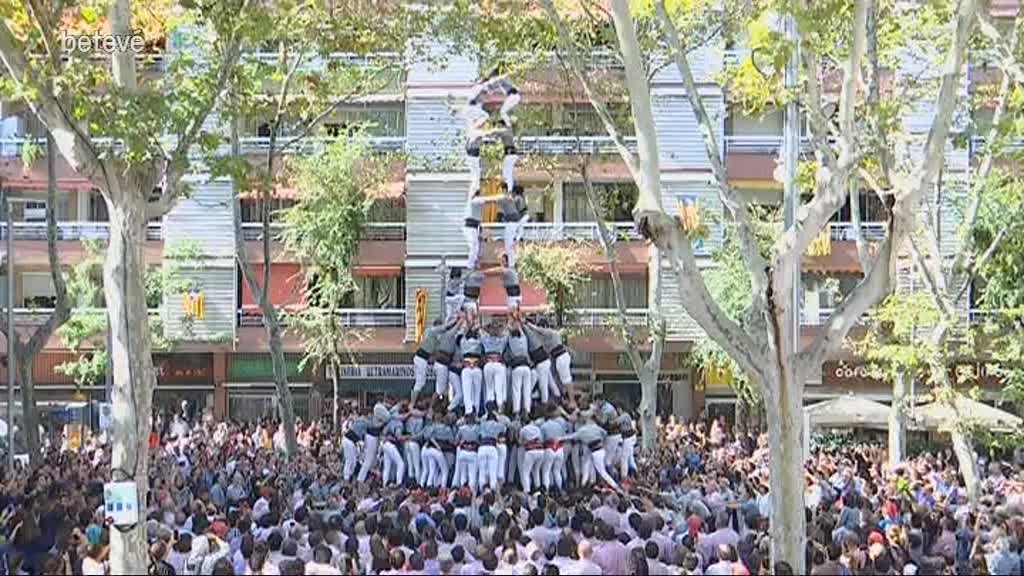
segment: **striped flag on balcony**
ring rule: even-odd
[[[699,198],[693,194],[682,194],[677,197],[677,215],[684,230],[689,233],[697,231],[701,225]]]
[[[812,257],[821,257],[830,255],[832,251],[831,232],[831,224],[827,224],[815,239],[808,246],[806,254]]]
[[[424,336],[427,325],[427,306],[428,292],[423,289],[417,289],[415,295],[415,339],[417,344],[421,343]]]

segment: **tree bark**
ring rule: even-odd
[[[262,316],[262,322],[267,333],[272,365],[275,389],[279,399],[278,406],[285,438],[286,457],[290,458],[297,453],[298,446],[295,425],[294,404],[287,378],[287,369],[283,347],[281,325],[275,309],[269,297],[272,261],[271,254],[270,186],[264,185],[261,194],[263,205],[262,223],[263,282],[261,286],[248,259],[248,252],[243,234],[239,191],[236,183],[235,197],[233,201],[233,214],[236,258],[247,286],[260,308]],[[233,156],[240,157],[240,145],[237,120],[231,122],[230,135]],[[268,174],[273,174],[273,155],[280,116],[280,110],[273,126],[268,163]]]
[[[16,358],[18,372],[20,379],[20,386],[23,415],[22,424],[26,446],[29,456],[31,465],[33,469],[41,462],[41,441],[39,433],[39,425],[38,414],[34,392],[33,369],[33,358],[18,354]]]
[[[646,451],[654,450],[657,445],[657,421],[658,372],[645,369],[638,374],[640,380],[641,396],[639,410],[642,438],[642,448]]]
[[[146,195],[139,186],[135,192],[123,190],[113,195],[116,201],[109,203],[111,232],[103,269],[104,292],[108,309],[112,311],[110,328],[111,358],[113,369],[112,407],[113,419],[112,480],[117,481],[132,481],[136,482],[139,506],[144,506],[147,501],[148,485],[148,438],[151,426],[151,402],[155,381],[144,283],[145,263],[144,252],[147,217]],[[144,521],[130,528],[111,530],[111,574],[143,574],[149,565]]]
[[[902,370],[896,374],[893,384],[893,397],[890,409],[888,439],[888,453],[890,465],[895,465],[903,460],[906,442],[906,425],[903,405],[906,397],[906,374]]]
[[[957,457],[959,468],[964,481],[964,485],[970,502],[975,505],[979,502],[980,494],[980,478],[977,460],[972,444],[971,434],[960,426],[956,426],[950,433],[954,452]]]
[[[769,448],[770,472],[770,489],[774,504],[770,521],[773,562],[784,561],[791,565],[796,574],[808,573],[804,568],[806,527],[804,499],[804,452],[802,395],[786,382],[783,374],[779,382],[767,388],[778,392],[765,395]],[[791,369],[789,369],[790,383],[795,380]]]
[[[269,345],[271,352],[275,387],[279,397],[279,410],[284,433],[286,455],[290,458],[297,454],[298,448],[296,430],[296,422],[293,397],[290,390],[287,378],[286,361],[283,348],[281,324],[275,318],[274,322],[268,324]]]
[[[338,374],[340,366],[336,362],[332,362],[332,421],[335,431],[339,430],[340,423],[339,390],[339,376]]]

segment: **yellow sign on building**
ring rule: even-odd
[[[196,290],[183,293],[183,308],[185,317],[194,320],[203,320],[205,315],[205,298],[203,292]]]
[[[831,231],[831,224],[825,226],[819,235],[809,244],[807,251],[807,256],[817,257],[821,257],[830,255],[832,250]]]

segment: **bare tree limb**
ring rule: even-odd
[[[1014,76],[1004,70],[1002,74],[990,127],[985,137],[986,151],[973,177],[973,195],[968,206],[961,229],[961,237],[966,237],[975,228],[983,199],[982,189],[991,172],[996,154],[995,143],[999,135],[999,126],[1007,109],[1011,89],[1020,82],[1021,76]],[[968,271],[968,275],[973,276],[971,271],[977,268],[974,261],[979,254],[974,250],[960,250],[956,256],[950,271],[954,275],[959,275],[961,269]],[[1015,54],[1018,47],[1019,39],[1018,31],[1024,11],[1020,11],[1014,23],[1010,41],[1010,50]],[[970,277],[965,281],[955,276],[950,285],[956,286],[962,282],[966,286],[970,284]]]
[[[137,80],[135,54],[133,50],[116,50],[111,53],[111,66],[114,83],[122,92],[133,96],[137,91]],[[117,37],[126,38],[132,33],[131,26],[131,8],[128,0],[114,0],[110,7],[109,18],[111,33]]]
[[[888,292],[898,256],[898,248],[911,233],[917,206],[929,185],[933,185],[942,164],[944,149],[957,99],[956,93],[977,8],[977,0],[959,0],[953,39],[947,54],[940,89],[936,99],[936,112],[929,134],[922,163],[915,171],[913,179],[903,187],[895,190],[895,202],[891,210],[888,235],[881,245],[871,271],[858,285],[829,319],[821,333],[802,356],[808,367],[819,366],[821,361],[837,352],[842,345],[842,340],[866,311]],[[877,182],[870,181],[873,186],[877,186]],[[863,170],[862,175],[870,176]]]
[[[1005,40],[986,10],[979,10],[977,14],[979,27],[982,34],[996,45],[1001,57],[1000,67],[1005,74],[1011,75],[1016,83],[1024,82],[1024,69],[1021,65],[1016,55],[1016,45],[1017,29],[1021,15],[1018,13],[1017,19],[1014,24],[1014,29],[1012,33],[1012,38],[1009,42]]]
[[[782,234],[775,244],[773,269],[781,269],[784,262],[794,258],[800,258],[828,221],[843,204],[847,196],[849,176],[855,168],[858,157],[855,147],[854,109],[861,64],[865,45],[868,9],[870,5],[869,0],[859,0],[855,6],[853,44],[845,71],[840,106],[839,156],[834,169],[829,169],[829,179],[827,187],[819,183],[818,189],[812,200],[798,209],[796,223]],[[808,76],[812,76],[814,71],[808,71]]]
[[[71,311],[67,287],[57,246],[58,227],[56,217],[57,194],[56,187],[57,182],[55,154],[49,153],[52,148],[52,136],[48,135],[47,140],[48,149],[47,160],[48,181],[46,214],[47,228],[47,254],[51,277],[55,290],[55,307],[42,325],[36,328],[23,348],[18,354],[19,358],[31,358],[40,352],[54,332],[70,318]]]
[[[0,22],[0,58],[9,77],[19,84],[29,87],[37,92],[37,99],[25,102],[53,136],[56,145],[72,169],[98,184],[102,183],[105,189],[110,188],[106,168],[97,150],[89,137],[81,127],[76,123],[71,115],[49,87],[49,82],[38,75],[38,71],[27,62],[24,55],[24,47],[17,39],[6,22]]]
[[[597,95],[596,91],[584,71],[585,67],[573,41],[573,36],[554,6],[552,0],[542,0],[545,9],[558,29],[561,44],[570,61],[570,68],[582,86],[595,111],[601,120],[607,132],[613,141],[619,154],[627,166],[634,180],[640,181],[640,169],[634,156],[630,151],[623,138],[615,125],[614,120],[607,108]]]
[[[696,84],[677,30],[670,18],[664,4],[664,0],[656,0],[655,5],[656,11],[662,26],[664,37],[672,52],[672,57],[681,76],[688,100],[700,127],[705,150],[716,182],[719,198],[729,213],[736,227],[742,254],[752,281],[752,289],[755,299],[759,299],[764,293],[767,280],[765,273],[767,265],[760,252],[757,240],[753,231],[750,215],[746,203],[732,188],[729,184],[726,170],[710,119]]]

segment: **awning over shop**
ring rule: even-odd
[[[970,398],[958,393],[952,401],[937,401],[917,407],[915,413],[915,424],[920,427],[931,430],[948,431],[959,425],[964,425],[1002,432],[1015,430],[1021,426],[1024,421],[1019,417],[1005,411]]]

